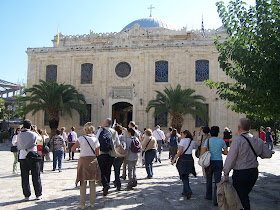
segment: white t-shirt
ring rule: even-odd
[[[72,143],[75,143],[77,140],[77,133],[75,131],[71,131],[68,135],[71,133],[72,137]],[[67,135],[67,137],[68,137],[68,136]]]
[[[100,147],[100,145],[98,140],[95,136],[91,136],[83,135],[85,136],[80,136],[77,140],[79,142],[81,150],[80,151],[80,157],[91,156],[96,156],[93,152],[92,150],[93,149],[95,152],[96,148]],[[85,138],[83,137],[86,137],[91,146],[90,147]],[[91,148],[92,147],[92,149],[91,150]]]
[[[182,146],[183,148],[183,153],[189,145],[189,144],[191,140],[190,138],[184,138],[182,139],[181,140],[179,144],[179,146]],[[184,154],[192,154],[192,150],[193,150],[195,146],[195,142],[194,139],[191,143],[190,147],[188,149]]]
[[[15,146],[16,146],[17,142],[17,135],[14,135],[12,139],[12,145]]]
[[[165,140],[165,135],[163,131],[159,129],[157,129],[153,131],[153,136],[157,141],[161,140]]]

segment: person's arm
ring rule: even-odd
[[[76,150],[80,145],[78,141],[78,139],[72,147],[71,150],[73,152],[77,151]]]
[[[205,147],[203,147],[201,153],[202,156],[207,150],[207,148]]]
[[[64,139],[63,141],[64,153],[66,153],[66,145]]]
[[[98,146],[95,150],[96,156],[99,156],[100,154],[100,148]]]
[[[179,146],[179,149],[176,155],[171,164],[174,165],[175,162],[182,153],[183,151],[183,146]]]
[[[226,147],[224,148],[223,149],[223,154],[226,155],[228,154],[228,148]]]
[[[274,140],[272,136],[273,135],[270,135],[271,141],[274,142]]]
[[[238,155],[238,147],[240,146],[239,144],[239,140],[238,142],[236,138],[232,143],[229,151],[226,158],[223,170],[224,174],[223,182],[225,182],[229,180],[229,173],[234,166],[236,162]]]

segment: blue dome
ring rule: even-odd
[[[122,31],[124,31],[131,28],[133,25],[137,23],[138,24],[143,28],[163,28],[171,30],[177,30],[177,27],[174,25],[165,20],[157,18],[150,17],[148,18],[144,18],[136,20],[130,23],[121,30]]]

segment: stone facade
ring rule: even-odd
[[[53,41],[53,47],[33,48],[27,48],[28,60],[28,73],[27,87],[37,84],[40,79],[46,80],[46,66],[51,65],[57,65],[57,83],[71,84],[76,87],[80,93],[84,94],[88,104],[91,104],[91,120],[96,126],[100,125],[105,118],[112,117],[113,105],[119,102],[125,102],[133,105],[132,118],[141,130],[145,127],[154,127],[153,110],[146,114],[145,109],[149,101],[154,98],[156,94],[155,90],[161,91],[167,86],[176,87],[177,84],[181,84],[182,88],[191,88],[196,90],[195,94],[203,95],[209,105],[209,126],[218,125],[222,130],[225,126],[232,128],[236,136],[236,124],[241,115],[226,109],[223,101],[219,99],[214,90],[210,90],[203,82],[196,82],[196,60],[209,60],[209,78],[214,81],[228,81],[229,79],[219,67],[217,51],[214,44],[214,38],[218,36],[225,37],[225,32],[221,29],[205,31],[206,37],[202,38],[201,31],[188,31],[184,28],[180,30],[170,30],[162,28],[143,28],[137,24],[128,30],[116,33],[108,33],[100,34],[91,32],[87,35],[67,36],[60,34],[59,43],[57,47],[57,35]],[[168,82],[155,82],[155,65],[156,61],[168,61]],[[72,119],[64,113],[61,114],[60,126],[65,126],[67,130],[74,125],[77,129],[78,133],[82,133],[79,114],[73,112]],[[92,84],[81,84],[81,65],[86,63],[93,64]],[[115,69],[120,62],[127,62],[131,67],[129,75],[125,77],[121,77],[116,74]],[[44,127],[44,113],[41,112],[33,116],[27,116],[40,128]],[[185,116],[183,129],[196,130],[195,121],[191,116]],[[170,119],[167,124],[170,125]]]

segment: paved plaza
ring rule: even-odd
[[[97,186],[97,196],[95,209],[152,209],[157,210],[170,209],[219,209],[218,207],[214,207],[210,201],[204,199],[206,185],[203,181],[201,169],[197,164],[197,158],[195,158],[196,168],[198,174],[197,178],[191,177],[190,183],[193,193],[192,199],[188,200],[181,195],[182,189],[182,184],[179,179],[176,167],[171,165],[168,159],[168,151],[163,151],[163,160],[161,164],[155,163],[154,168],[154,178],[149,180],[145,179],[146,175],[145,168],[139,167],[137,169],[138,185],[134,190],[130,191],[125,190],[117,192],[111,183],[109,194],[105,197],[102,196],[102,187]],[[32,193],[30,201],[26,202],[23,199],[20,176],[12,175],[13,154],[9,150],[10,144],[0,144],[0,158],[1,162],[0,169],[0,209],[24,209],[28,210],[39,209],[77,209],[79,206],[79,186],[75,187],[77,160],[79,153],[75,154],[76,160],[70,161],[64,160],[62,166],[63,170],[61,173],[52,171],[52,162],[45,162],[44,172],[41,176],[43,191],[43,199],[38,201],[35,198],[31,177],[30,178]],[[253,210],[280,209],[280,168],[280,146],[275,147],[275,153],[271,159],[259,160],[259,178],[256,185],[250,195],[251,201],[251,206]],[[122,188],[125,189],[128,180],[122,182]],[[88,198],[87,200],[87,209],[90,209]],[[112,172],[112,181],[114,180]]]

